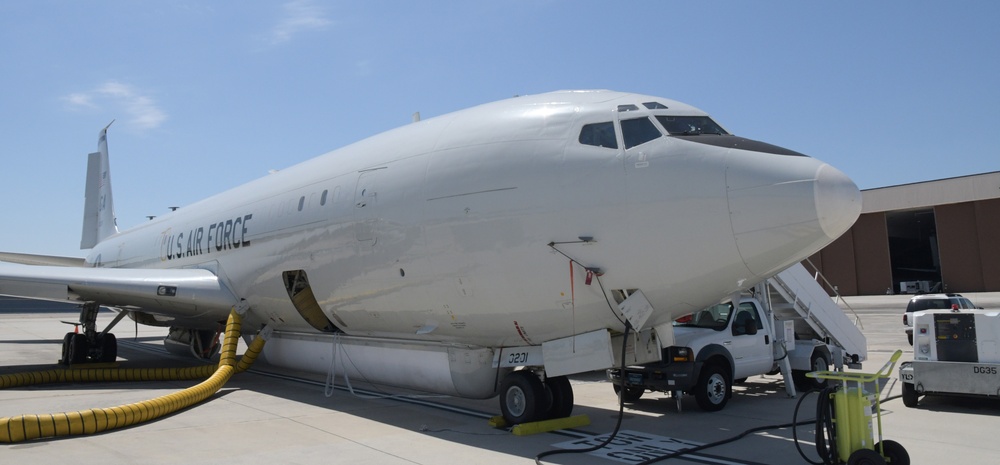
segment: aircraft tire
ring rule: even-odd
[[[73,363],[70,357],[70,347],[72,344],[74,333],[68,332],[64,337],[62,347],[62,357],[59,362],[66,365]]]
[[[537,376],[529,370],[519,370],[507,374],[501,384],[500,399],[501,412],[506,422],[510,425],[532,422],[538,420],[547,405],[543,405],[547,399],[544,386]]]
[[[557,377],[547,378],[544,384],[546,392],[550,395],[550,404],[547,410],[546,419],[563,418],[570,416],[574,406],[574,398],[572,386],[566,376],[559,376]]]
[[[89,347],[85,334],[74,333],[70,339],[70,343],[68,349],[68,356],[70,364],[86,363]]]
[[[705,411],[710,412],[718,411],[723,409],[731,396],[732,386],[726,368],[722,365],[717,363],[713,364],[706,364],[703,368],[698,382],[694,388],[694,392],[696,400],[700,408]]]
[[[101,351],[100,362],[105,363],[114,362],[117,358],[117,345],[116,336],[111,333],[107,333],[100,339]]]

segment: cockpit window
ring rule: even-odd
[[[618,105],[617,110],[617,111],[622,112],[635,111],[639,110],[638,106],[637,106],[633,104],[621,104],[623,105]]]
[[[618,146],[613,123],[609,122],[596,123],[584,125],[578,139],[581,144],[617,149]]]
[[[638,118],[621,121],[621,125],[626,149],[651,141],[662,136],[661,132],[654,125],[647,117]]]
[[[651,110],[660,109],[668,109],[668,107],[658,102],[646,102],[642,104],[646,107],[646,108]]]
[[[663,125],[670,135],[693,135],[710,134],[727,135],[728,133],[724,130],[709,117],[705,116],[667,116],[661,115],[656,117],[659,122]]]

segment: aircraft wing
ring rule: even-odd
[[[211,271],[200,269],[136,269],[94,268],[42,265],[38,266],[15,263],[0,262],[0,294],[31,298],[83,301],[93,301],[108,307],[124,307],[161,317],[156,319],[163,321],[179,320],[191,325],[209,325],[226,318],[230,310],[239,300]]]
[[[0,262],[5,262],[18,263],[30,265],[74,266],[75,267],[82,267],[86,266],[84,258],[55,256],[16,253],[0,252]]]

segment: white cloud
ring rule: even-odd
[[[284,5],[284,15],[277,25],[272,29],[270,37],[272,45],[287,42],[300,33],[312,30],[322,30],[332,23],[325,17],[326,13],[324,9],[316,5],[310,0],[294,0]]]
[[[71,107],[90,108],[96,108],[96,105],[92,101],[91,95],[84,93],[74,93],[65,97],[64,99]]]
[[[152,129],[160,126],[167,118],[166,113],[159,108],[154,100],[131,85],[112,80],[106,82],[95,89],[87,92],[72,93],[62,99],[73,109],[94,110],[102,110],[106,108],[113,112],[123,112],[127,115],[126,122],[141,129]]]

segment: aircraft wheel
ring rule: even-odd
[[[59,363],[67,365],[71,364],[70,352],[70,348],[72,344],[74,333],[70,332],[64,336],[62,347],[62,357]]]
[[[74,333],[70,339],[70,342],[68,350],[68,356],[69,364],[77,364],[86,362],[89,348],[89,344],[87,342],[86,336],[83,334]]]
[[[897,442],[890,440],[884,440],[874,446],[876,451],[881,450],[887,463],[894,465],[910,465],[910,459],[908,453],[902,445]]]
[[[101,349],[101,355],[99,361],[104,363],[113,362],[117,359],[117,345],[116,336],[111,333],[107,333],[100,339]]]
[[[544,384],[545,389],[550,398],[550,403],[547,414],[543,416],[550,419],[553,418],[564,418],[571,415],[574,405],[574,397],[572,387],[567,377],[562,376],[547,378]]]
[[[918,406],[920,394],[916,390],[913,384],[902,382],[902,398],[903,402],[906,407],[914,408]]]
[[[519,370],[507,374],[501,384],[500,397],[501,411],[504,418],[509,425],[513,425],[535,421],[539,418],[545,400],[545,388],[536,375],[529,370]]]
[[[731,386],[728,375],[724,366],[717,364],[710,364],[704,366],[697,384],[694,389],[695,398],[700,408],[706,411],[711,412],[722,410],[725,406],[731,396]]]
[[[641,387],[629,386],[631,387],[625,387],[623,393],[621,385],[613,384],[613,387],[616,394],[621,396],[623,402],[628,403],[634,403],[638,401],[644,393],[645,389]]]
[[[851,453],[847,461],[847,465],[886,465],[885,459],[876,451],[868,449],[860,449]]]

